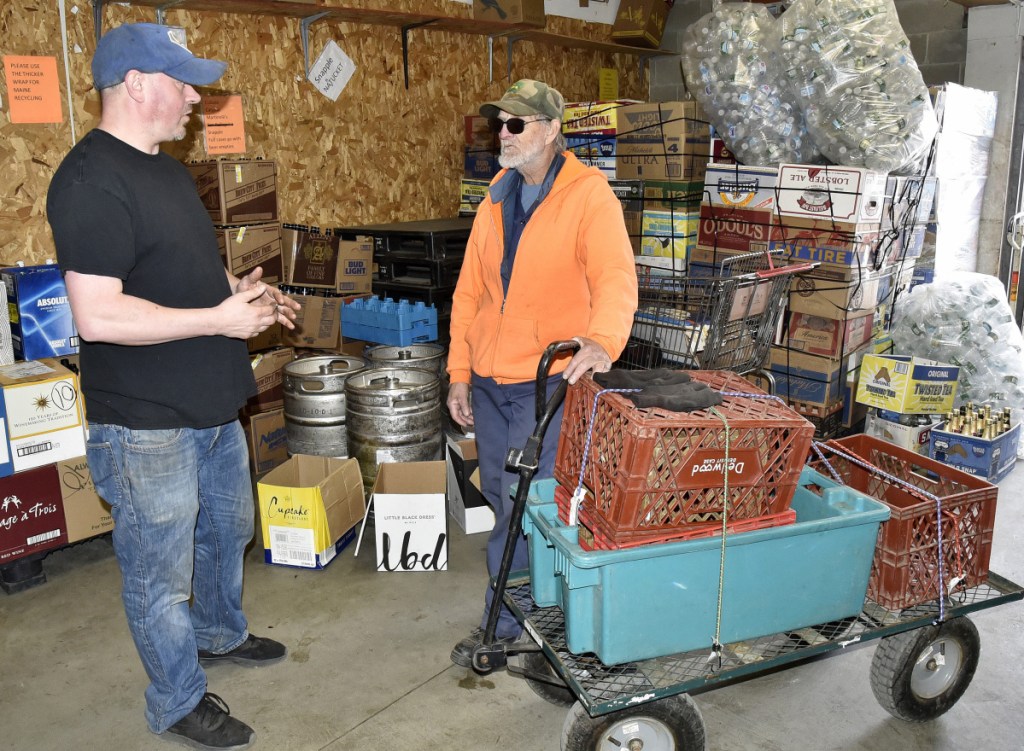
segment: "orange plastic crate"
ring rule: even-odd
[[[590,494],[591,510],[606,531],[624,540],[623,533],[654,536],[678,533],[680,526],[721,521],[724,479],[725,426],[709,409],[682,414],[659,409],[638,409],[620,393],[610,393],[600,396],[583,482]],[[729,517],[734,521],[779,514],[789,508],[815,427],[779,400],[726,397],[715,410],[725,416],[730,428]],[[576,488],[594,401],[600,387],[588,375],[568,390],[554,472],[555,479],[566,488]],[[691,371],[691,376],[718,391],[765,394],[733,372]]]
[[[943,566],[947,587],[952,577],[963,577],[962,586],[971,587],[986,581],[990,558],[998,489],[983,479],[966,473],[937,461],[867,435],[855,435],[829,442],[869,463],[874,469],[868,470],[827,450],[822,452],[846,485],[886,503],[891,508],[891,518],[880,526],[867,594],[868,598],[891,610],[900,610],[939,598],[938,533],[941,528],[943,544]],[[941,499],[941,526],[937,519],[936,503],[883,476],[882,471]],[[811,464],[826,477],[833,476],[819,459]]]

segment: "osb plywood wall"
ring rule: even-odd
[[[356,74],[336,102],[331,102],[305,80],[299,19],[275,16],[237,15],[167,9],[164,22],[187,28],[190,49],[199,55],[230,61],[229,70],[213,92],[243,95],[248,158],[275,159],[279,166],[280,211],[282,220],[325,227],[455,216],[462,168],[462,115],[476,112],[480,102],[500,97],[509,82],[505,77],[506,41],[495,39],[494,81],[490,81],[487,36],[418,30],[410,31],[410,89],[404,89],[401,37],[399,28],[323,21],[311,25],[309,49],[313,60],[331,38],[355,61]],[[63,124],[11,124],[4,80],[0,130],[0,264],[39,263],[55,255],[45,215],[45,197],[50,178],[73,141],[66,98]],[[646,90],[636,57],[517,42],[512,77],[542,79],[559,88],[569,101],[597,99],[599,68],[618,69],[621,97],[644,99]],[[59,0],[8,0],[0,5],[0,43],[3,55],[37,55],[57,57],[62,97],[66,97]],[[92,4],[65,0],[72,107],[77,139],[97,124],[100,108],[89,67],[95,44]],[[327,4],[470,17],[470,6],[445,0],[327,0]],[[582,38],[606,41],[611,27],[549,16],[547,31]],[[103,14],[104,29],[128,22],[155,21],[155,9],[108,2]],[[200,120],[196,116],[189,138],[165,148],[184,161],[206,158]]]

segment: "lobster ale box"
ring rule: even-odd
[[[278,221],[276,163],[271,160],[219,160],[197,162],[187,165],[204,206],[215,224],[246,224]]]

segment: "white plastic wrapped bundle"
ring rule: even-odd
[[[892,0],[796,0],[779,19],[780,49],[785,73],[803,109],[808,130],[823,154],[837,164],[863,167],[893,173],[914,166],[927,154],[937,131],[937,122],[928,92],[898,19]]]
[[[962,273],[954,277],[915,287],[896,307],[891,333],[896,354],[917,356],[959,366],[961,371],[956,401],[957,407],[967,402],[1012,408],[1015,423],[1024,416],[1024,338],[1014,319],[1002,284],[996,277],[974,273]]]
[[[684,34],[682,63],[688,89],[701,104],[713,126],[742,164],[770,166],[785,162],[818,162],[820,155],[807,133],[804,118],[793,94],[784,80],[777,54],[776,22],[765,6],[746,3],[723,3],[689,27]]]

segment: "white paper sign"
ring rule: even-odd
[[[324,50],[310,68],[307,78],[320,92],[333,101],[336,101],[355,72],[355,64],[332,39],[325,46]]]

